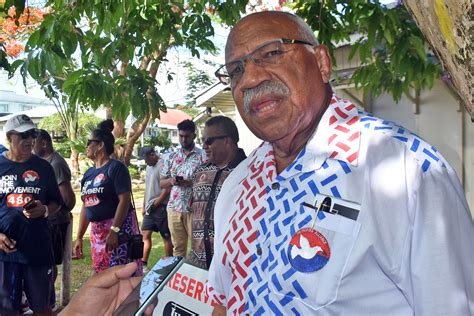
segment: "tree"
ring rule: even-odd
[[[297,1],[292,5],[298,15],[304,17],[312,28],[317,31],[317,36],[320,42],[328,47],[333,55],[336,44],[344,40],[348,41],[351,34],[360,34],[359,39],[353,44],[350,59],[358,52],[362,66],[355,71],[351,79],[357,87],[361,87],[367,92],[371,92],[373,96],[377,96],[384,92],[389,92],[397,102],[403,94],[415,101],[421,90],[432,87],[435,80],[441,76],[441,69],[436,60],[427,54],[425,38],[406,9],[403,5],[388,7],[381,4],[377,1],[357,0],[350,1],[334,0],[326,0],[324,1]]]
[[[119,153],[128,164],[135,143],[151,119],[159,116],[159,111],[166,108],[157,88],[156,74],[161,63],[166,62],[166,55],[170,49],[181,46],[188,48],[194,56],[200,57],[200,50],[216,51],[213,42],[208,38],[214,35],[210,17],[202,12],[216,12],[223,22],[230,24],[236,21],[244,10],[246,1],[240,0],[222,3],[218,0],[202,1],[143,1],[139,0],[81,1],[50,0],[46,3],[51,6],[51,13],[44,16],[44,20],[39,29],[30,36],[26,46],[27,57],[23,62],[13,63],[12,70],[21,67],[23,75],[27,73],[40,83],[54,79],[59,90],[66,95],[71,106],[80,106],[94,110],[104,105],[109,109],[108,114],[115,119],[114,136],[119,137],[124,135],[124,121],[130,112],[137,119],[128,130],[125,151]]]
[[[74,115],[74,122],[70,121],[70,125],[64,125],[65,118],[64,117],[64,113],[59,112],[49,117],[42,119],[39,123],[39,128],[45,129],[53,136],[62,137],[55,142],[62,148],[62,153],[70,153],[71,161],[73,169],[73,173],[77,175],[80,173],[79,162],[79,153],[85,153],[87,140],[94,128],[96,128],[101,119],[93,114],[87,113],[77,113],[69,116],[68,120]],[[76,131],[72,135],[71,131]]]
[[[212,84],[217,82],[217,79],[210,76],[206,71],[202,69],[198,69],[192,62],[187,61],[182,63],[182,64],[187,71],[186,80],[186,105],[190,106],[194,105],[194,98],[196,94]],[[203,60],[206,64],[215,66],[210,61]]]
[[[39,8],[31,7],[25,7],[25,2],[15,3],[19,1],[0,1],[0,67],[9,70],[10,66],[8,58],[17,58],[24,50],[24,43],[31,33],[39,27],[47,10],[43,10]]]
[[[165,133],[159,133],[157,135],[145,138],[144,143],[145,146],[157,147],[156,146],[160,147],[160,150],[165,150],[169,149],[172,145],[171,141],[169,139],[168,135]]]

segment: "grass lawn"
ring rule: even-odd
[[[90,253],[90,249],[89,228],[84,237],[83,248],[84,254],[84,258],[80,260],[72,260],[71,275],[71,295],[73,295],[90,276],[94,274],[92,267],[92,261]],[[150,267],[154,265],[158,259],[162,257],[164,253],[162,238],[159,233],[153,233],[152,236],[153,240],[152,244],[152,248],[149,259],[148,266]],[[76,206],[73,212],[73,234],[72,236],[73,244],[76,237],[79,224],[79,216],[82,205],[79,193],[77,190],[76,195]],[[138,209],[137,212],[138,220],[141,226],[142,219],[141,210],[144,192],[142,188],[134,188],[133,191],[135,201]],[[56,281],[55,288],[56,288],[56,292],[58,295],[61,287],[61,276],[59,275]],[[61,270],[59,267],[59,271],[61,274]],[[59,295],[56,296],[59,300]]]

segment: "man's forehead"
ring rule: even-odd
[[[298,26],[286,16],[266,14],[254,14],[256,15],[249,16],[240,21],[232,30],[227,40],[225,53],[226,63],[236,58],[240,58],[242,56],[236,56],[244,53],[248,53],[260,45],[272,40],[282,38],[294,38],[298,32]]]

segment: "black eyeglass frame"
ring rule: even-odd
[[[30,138],[28,137],[33,137],[31,138],[36,139],[38,136],[38,131],[35,129],[31,129],[23,132],[18,132],[14,131],[10,132],[11,134],[16,135],[22,139],[24,140]]]
[[[228,137],[230,136],[226,135],[220,135],[218,136],[213,136],[201,139],[203,146],[204,144],[208,146],[209,146],[213,144],[216,140],[221,139]]]
[[[282,44],[300,44],[314,46],[316,45],[306,41],[294,39],[281,38],[270,41],[266,42],[258,46],[251,52],[247,54],[241,58],[225,64],[221,66],[216,70],[214,74],[219,80],[222,84],[226,85],[230,85],[231,81],[230,75],[227,72],[227,67],[232,64],[239,63],[243,66],[243,70],[242,75],[245,71],[245,62],[250,59],[256,64],[259,65],[259,63],[256,63],[252,56],[263,47],[264,47],[270,44],[279,42]],[[225,70],[225,73],[221,73],[222,70]]]

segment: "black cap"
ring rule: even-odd
[[[145,159],[146,156],[152,153],[156,153],[154,148],[150,146],[145,146],[140,149],[139,155],[140,159]]]

